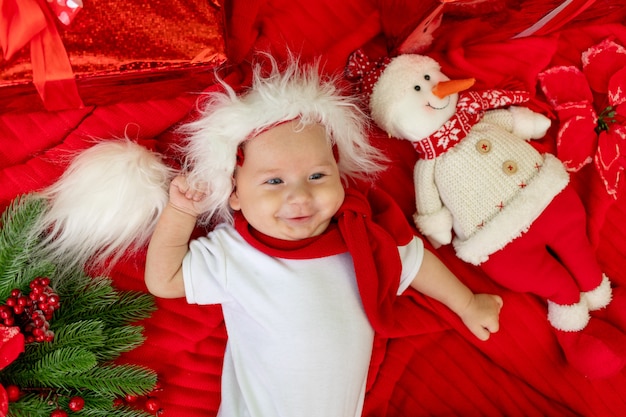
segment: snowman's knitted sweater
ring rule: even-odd
[[[487,111],[481,119],[456,146],[432,159],[419,159],[415,167],[415,178],[417,211],[416,224],[425,235],[452,228],[456,235],[453,242],[458,256],[462,259],[476,265],[485,261],[490,254],[502,248],[525,231],[559,192],[569,183],[569,177],[561,162],[554,155],[540,153],[527,141],[512,133],[514,108]]]

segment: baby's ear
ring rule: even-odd
[[[240,210],[241,206],[239,200],[238,194],[237,191],[236,186],[233,182],[233,190],[229,198],[229,205],[231,209],[236,211]]]

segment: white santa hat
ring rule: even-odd
[[[325,127],[329,143],[337,146],[340,171],[345,177],[380,171],[382,158],[379,152],[369,144],[365,131],[366,118],[358,106],[355,98],[345,95],[338,86],[338,79],[330,77],[323,80],[317,63],[302,66],[295,60],[291,61],[284,70],[280,71],[275,61],[268,57],[272,68],[268,76],[263,76],[263,66],[254,66],[252,86],[240,96],[230,87],[223,83],[224,91],[210,93],[199,118],[180,129],[187,137],[185,151],[187,158],[185,168],[188,172],[188,180],[196,189],[205,187],[210,191],[202,207],[203,220],[215,219],[228,222],[232,219],[227,200],[232,192],[232,179],[239,147],[243,142],[276,125],[291,120],[299,120],[301,127],[318,122]]]

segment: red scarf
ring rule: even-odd
[[[413,231],[401,210],[388,194],[377,188],[369,188],[363,192],[351,187],[346,189],[346,198],[327,231],[321,235],[299,241],[286,241],[266,236],[251,228],[240,212],[235,212],[235,228],[251,246],[271,256],[289,259],[309,259],[329,256],[349,251],[353,259],[358,286],[366,314],[373,328],[381,335],[389,337],[424,332],[423,323],[419,320],[412,320],[416,328],[408,330],[406,320],[402,327],[398,321],[401,316],[400,311],[405,311],[409,304],[414,302],[407,297],[397,296],[402,266],[397,247],[408,244],[414,236]]]
[[[523,103],[529,100],[530,96],[528,92],[518,91],[494,90],[486,90],[481,92],[471,91],[466,91],[459,93],[459,99],[457,103],[455,114],[441,127],[428,137],[419,141],[412,142],[421,159],[433,159],[446,152],[464,139],[469,133],[472,127],[480,121],[487,110]]]

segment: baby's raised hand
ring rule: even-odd
[[[187,181],[185,176],[181,175],[177,175],[172,181],[169,188],[169,203],[178,210],[193,216],[197,217],[201,212],[198,207],[197,203],[203,200],[206,196],[206,192],[202,190],[197,190],[192,188]]]
[[[503,304],[502,298],[498,295],[486,294],[474,294],[472,301],[460,316],[462,320],[469,330],[478,338],[483,341],[488,340],[491,334],[499,331],[499,314]]]

